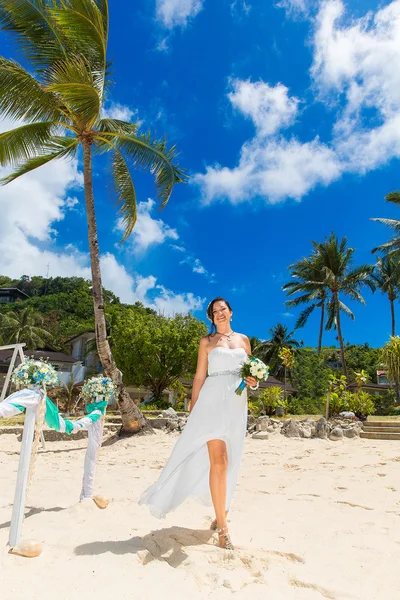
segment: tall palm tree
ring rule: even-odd
[[[43,318],[41,314],[34,311],[33,307],[26,307],[19,311],[12,311],[5,313],[0,313],[0,332],[5,344],[25,343],[28,350],[32,350],[45,346],[45,343],[51,340],[51,336],[49,332],[43,328]]]
[[[363,287],[367,287],[373,291],[375,290],[375,286],[371,276],[374,267],[370,265],[361,265],[352,269],[354,249],[347,246],[347,240],[344,236],[340,241],[333,232],[328,239],[327,237],[323,243],[312,242],[316,252],[322,262],[323,269],[325,274],[325,279],[324,283],[332,295],[333,309],[327,323],[327,328],[329,329],[335,326],[337,330],[340,347],[341,357],[344,374],[347,376],[347,369],[345,360],[344,347],[341,323],[341,314],[342,310],[352,318],[355,318],[350,309],[342,302],[341,296],[346,295],[350,298],[365,304],[365,301],[360,292]]]
[[[400,297],[400,266],[398,260],[391,256],[385,256],[385,257],[377,259],[377,263],[373,272],[372,276],[377,288],[388,297],[390,303],[391,317],[391,335],[395,337],[395,316],[394,301]]]
[[[326,305],[328,297],[328,291],[325,285],[325,272],[320,258],[316,253],[309,257],[305,257],[289,266],[289,269],[294,280],[284,285],[282,289],[290,296],[297,294],[301,294],[285,303],[288,308],[295,307],[306,304],[309,304],[301,313],[298,318],[295,325],[295,329],[303,327],[312,313],[316,309],[320,309],[320,322],[318,344],[318,354],[320,354],[322,346],[323,331],[325,322]]]
[[[383,244],[377,247],[372,250],[373,253],[377,252],[381,252],[385,254],[398,257],[400,252],[400,220],[381,218],[372,218],[371,220],[383,223],[389,227],[394,231],[394,237],[390,241]],[[385,201],[390,202],[400,207],[400,191],[389,192],[385,197]]]
[[[92,161],[94,154],[112,153],[112,175],[118,198],[119,212],[124,229],[123,242],[130,235],[136,220],[136,194],[129,167],[139,167],[154,174],[158,197],[163,208],[168,201],[174,185],[185,180],[185,176],[176,163],[176,148],[168,148],[165,140],[152,139],[150,134],[141,134],[135,124],[101,117],[106,92],[110,85],[107,46],[109,22],[107,0],[0,0],[0,27],[15,36],[24,57],[30,65],[27,70],[19,62],[0,57],[0,115],[25,122],[22,126],[0,135],[0,166],[11,166],[15,171],[1,181],[5,184],[55,159],[75,157],[79,148],[83,153],[84,185],[93,289],[94,312],[98,353],[105,373],[117,385],[119,406],[122,414],[123,429],[133,433],[150,426],[134,403],[122,383],[122,376],[114,361],[107,338],[95,208],[93,192]]]
[[[282,370],[282,365],[279,354],[283,348],[297,348],[302,344],[293,338],[293,332],[288,332],[288,327],[280,323],[269,329],[270,337],[267,341],[263,342],[262,346],[258,351],[258,356],[263,360],[269,364],[271,374],[275,375],[279,375],[279,371]]]

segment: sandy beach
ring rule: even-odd
[[[30,559],[9,555],[6,548],[20,446],[15,435],[0,435],[0,563],[2,600],[74,600],[80,598],[101,600],[110,598],[150,600],[180,597],[219,599],[225,598],[287,600],[316,600],[324,598],[339,600],[395,600],[400,598],[398,567],[400,556],[400,446],[397,442],[356,439],[337,442],[317,439],[288,439],[279,434],[271,435],[269,440],[246,439],[244,460],[231,514],[230,530],[237,549],[233,554],[215,547],[217,537],[208,530],[212,515],[211,510],[188,501],[162,521],[155,520],[137,501],[140,492],[157,478],[177,435],[160,432],[153,436],[121,440],[107,439],[99,457],[96,491],[109,497],[111,502],[107,510],[99,510],[92,501],[78,503],[86,441],[48,442],[46,452],[39,451],[35,480],[30,491],[22,538],[36,538],[43,542],[43,554],[38,558]]]

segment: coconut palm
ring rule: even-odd
[[[1,181],[6,184],[31,171],[56,159],[74,158],[80,148],[83,154],[84,186],[92,278],[96,339],[99,357],[105,373],[117,386],[124,431],[136,432],[148,425],[146,420],[136,407],[122,383],[122,376],[115,363],[107,338],[95,208],[93,192],[92,159],[94,155],[110,153],[112,160],[112,176],[118,199],[120,221],[124,229],[123,242],[131,234],[136,220],[136,194],[129,167],[139,167],[154,174],[157,194],[162,207],[168,202],[174,185],[184,181],[185,176],[176,163],[176,148],[168,148],[165,140],[153,139],[150,134],[139,133],[137,125],[110,118],[102,118],[102,108],[110,85],[107,52],[108,28],[108,0],[0,0],[0,26],[16,38],[28,68],[12,60],[0,57],[0,115],[16,120],[24,120],[23,125],[0,135],[0,165],[14,168],[12,172]]]
[[[288,332],[288,327],[279,323],[269,330],[270,337],[267,341],[263,342],[262,346],[258,351],[258,356],[268,364],[272,375],[279,375],[279,373],[282,369],[282,362],[279,356],[283,348],[297,348],[302,344],[293,338],[293,332]]]
[[[377,247],[372,250],[373,253],[377,252],[381,252],[385,254],[398,257],[400,252],[400,220],[381,218],[372,218],[371,220],[375,221],[380,222],[391,228],[394,232],[394,237],[390,241],[383,244]],[[385,197],[385,201],[390,202],[400,207],[400,191],[389,192]]]
[[[371,276],[374,266],[364,264],[352,269],[354,249],[347,246],[347,240],[344,236],[340,241],[333,232],[323,243],[312,242],[325,274],[324,284],[332,295],[333,308],[330,312],[327,324],[327,330],[335,326],[337,330],[340,347],[342,366],[345,375],[347,378],[347,370],[344,351],[344,346],[341,323],[341,312],[345,313],[352,318],[354,318],[352,311],[342,302],[341,296],[346,295],[350,298],[365,304],[365,301],[360,292],[363,287],[367,287],[374,292],[375,286]]]
[[[377,259],[377,263],[373,272],[372,276],[377,288],[388,297],[390,303],[391,317],[391,335],[395,337],[395,314],[394,301],[400,297],[400,266],[398,260],[391,256],[382,257]]]
[[[382,350],[381,357],[382,363],[384,364],[388,379],[390,381],[394,383],[396,394],[396,401],[399,405],[400,397],[400,336],[391,336],[389,342],[386,343]]]
[[[10,311],[6,313],[0,313],[0,328],[1,336],[5,344],[25,343],[28,350],[34,350],[45,346],[45,344],[51,340],[51,336],[49,332],[43,328],[43,317],[31,307],[26,307],[19,311]]]
[[[295,329],[304,327],[310,316],[315,309],[320,309],[320,322],[318,344],[318,355],[321,352],[323,332],[325,321],[325,315],[328,296],[328,290],[325,284],[325,272],[320,259],[316,253],[309,257],[305,257],[289,266],[289,269],[294,280],[284,285],[282,289],[290,296],[297,294],[301,294],[285,303],[288,308],[296,307],[302,305],[309,304],[300,314],[295,325]]]

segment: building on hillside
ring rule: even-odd
[[[86,378],[102,372],[102,366],[97,353],[95,338],[95,331],[88,331],[67,340],[66,344],[68,344],[70,348],[70,353],[71,357],[80,362],[82,367],[80,375],[82,381]]]
[[[25,293],[17,288],[7,287],[0,287],[0,304],[6,304],[13,303],[29,299],[29,296]]]

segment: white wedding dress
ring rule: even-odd
[[[242,348],[215,347],[208,355],[208,375],[202,387],[197,401],[163,471],[158,480],[141,495],[139,503],[147,505],[152,515],[158,518],[164,518],[167,513],[177,508],[186,498],[190,497],[207,506],[212,506],[209,484],[209,459],[207,441],[218,439],[226,442],[228,458],[226,510],[229,510],[239,471],[247,425],[247,393],[245,389],[240,397],[234,392],[241,380],[239,371],[247,356],[246,351]]]

